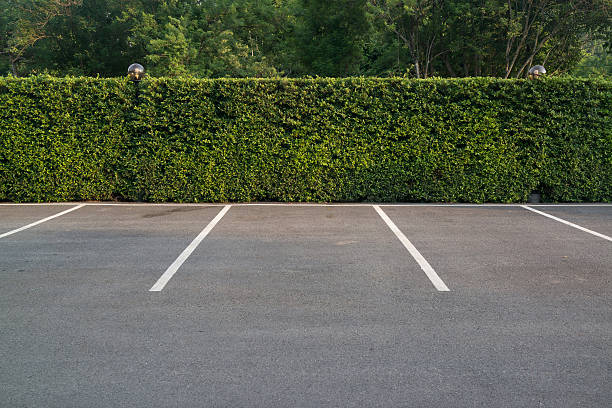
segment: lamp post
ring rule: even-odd
[[[539,77],[545,74],[546,74],[546,69],[541,65],[536,65],[529,69],[528,74],[529,79],[536,80],[541,78]]]
[[[140,81],[145,77],[145,71],[143,66],[137,63],[132,63],[128,68],[128,76],[130,80],[135,86],[135,92],[134,109],[132,110],[130,115],[132,120],[135,127],[137,123],[138,113],[137,111],[139,103],[139,93]],[[132,146],[136,146],[136,132],[136,126],[133,131],[131,136],[132,140]],[[144,196],[143,188],[138,188],[138,201],[142,201]],[[136,181],[138,177],[134,177],[132,181]],[[135,183],[136,185],[139,183]]]
[[[136,104],[138,103],[139,93],[139,82],[143,79],[145,75],[145,71],[143,66],[137,63],[132,63],[128,68],[128,76],[131,81],[135,84],[135,90]]]
[[[539,80],[542,75],[546,74],[546,69],[541,65],[535,65],[529,69],[528,74],[528,78],[531,80]],[[541,192],[538,190],[532,191],[529,195],[528,199],[528,203],[540,203],[541,199]]]

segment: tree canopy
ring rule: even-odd
[[[141,62],[151,75],[208,77],[335,76],[405,76],[423,78],[435,76],[448,77],[489,76],[505,78],[524,77],[532,64],[543,64],[552,74],[570,72],[585,75],[610,76],[611,20],[612,0],[246,0],[0,0],[0,75],[11,74],[18,76],[44,72],[56,75],[122,76],[131,62]]]

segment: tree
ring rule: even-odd
[[[2,7],[4,16],[2,20],[3,33],[2,38],[3,54],[7,56],[13,76],[19,76],[18,64],[24,59],[27,52],[41,40],[50,37],[47,28],[50,22],[60,16],[70,15],[73,7],[80,5],[82,0],[3,0]]]
[[[612,54],[606,45],[607,45],[604,40],[599,39],[591,41],[586,49],[584,49],[584,54],[581,60],[571,72],[572,74],[583,77],[596,77],[612,79]]]
[[[136,61],[144,50],[128,45],[128,37],[131,27],[128,23],[118,20],[122,13],[129,12],[133,10],[150,11],[154,9],[156,2],[133,0],[83,0],[83,4],[68,15],[57,18],[46,28],[50,34],[50,38],[41,43],[37,53],[36,64],[29,65],[34,69],[47,69],[54,73],[63,74],[115,76],[125,74],[128,65]]]
[[[443,74],[451,76],[501,76],[505,78],[525,76],[528,68],[537,61],[543,63],[554,60],[560,72],[578,62],[586,34],[593,35],[604,31],[610,27],[611,0],[472,0],[368,0],[372,21],[377,26],[396,36],[397,42],[408,50],[412,70],[417,78]]]
[[[301,17],[297,24],[294,40],[297,58],[301,64],[303,74],[310,75],[333,76],[347,76],[357,74],[363,54],[363,43],[369,31],[369,27],[365,12],[365,1],[359,0],[340,0],[331,2],[324,0],[303,0]]]
[[[505,66],[504,78],[508,78],[514,73],[515,78],[525,75],[526,71],[533,63],[536,56],[540,57],[541,63],[545,63],[553,53],[567,53],[566,58],[570,59],[580,52],[580,48],[575,46],[580,40],[582,34],[603,29],[610,24],[610,18],[611,4],[610,0],[582,0],[570,1],[548,0],[507,0],[507,5],[505,21],[507,26],[506,35]],[[542,56],[541,51],[547,51]],[[548,49],[544,47],[551,45]]]
[[[432,60],[434,59],[433,50],[442,32],[443,24],[440,11],[443,3],[441,0],[368,0],[369,10],[374,19],[380,21],[381,27],[392,32],[397,37],[397,43],[405,47],[409,52],[414,74],[418,78],[423,77],[427,78]]]
[[[209,2],[172,0],[164,3],[154,13],[138,12],[124,14],[121,20],[131,25],[129,43],[134,47],[144,50],[143,59],[150,64],[150,72],[157,75],[191,75],[205,77],[238,76],[272,76],[278,73],[272,62],[276,44],[271,35],[276,29],[276,11],[282,8],[282,4],[277,4],[271,0],[263,1],[246,0]]]
[[[297,76],[404,75],[422,78],[437,76],[469,76],[524,77],[532,64],[545,64],[550,74],[570,72],[591,52],[594,41],[609,50],[612,31],[611,16],[612,0],[220,0],[0,0],[0,70],[18,75],[45,71],[54,74],[124,76],[126,68],[132,62],[142,62],[150,74],[157,75],[191,75],[200,77],[247,76]]]

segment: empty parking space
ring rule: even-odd
[[[224,206],[90,205],[0,240],[0,360],[1,406],[504,406],[605,407],[612,397],[609,385],[612,342],[612,243],[517,206],[466,207],[448,206],[379,206],[451,290],[440,293],[414,257],[372,206],[232,206],[219,218]],[[563,212],[563,207],[533,207],[605,234],[612,207]],[[39,214],[17,206],[14,212],[3,212],[18,227],[70,207],[42,208]],[[200,239],[159,293],[148,290],[200,235]]]
[[[487,392],[500,398],[488,400],[478,393],[473,398],[484,406],[605,406],[610,397],[606,381],[610,358],[607,351],[612,347],[612,309],[610,305],[612,290],[612,253],[610,242],[518,207],[383,207],[388,215],[410,239],[452,289],[451,295],[437,300],[434,313],[424,312],[433,321],[444,322],[444,335],[439,339],[454,352],[441,351],[448,359],[436,362],[436,367],[444,367],[450,362],[460,377],[445,377],[449,386],[463,384],[467,393]],[[427,348],[429,352],[440,352],[440,347],[433,344]],[[463,406],[470,405],[462,397],[454,402]],[[595,219],[592,228],[596,229],[600,225]],[[609,214],[609,208],[602,213],[604,219]]]
[[[123,207],[97,206],[88,206],[79,210],[2,239],[3,256],[0,271],[9,279],[24,280],[29,288],[30,279],[39,281],[39,286],[44,287],[53,282],[63,282],[68,289],[80,285],[105,291],[126,286],[129,290],[139,288],[145,283],[158,278],[171,262],[211,219],[218,211],[218,207],[169,207],[127,206]]]
[[[106,207],[88,206],[79,210],[3,239],[0,244],[0,324],[2,328],[0,352],[3,363],[0,375],[4,397],[0,406],[27,406],[105,405],[106,397],[96,392],[98,382],[114,381],[113,376],[123,377],[129,373],[121,368],[128,359],[150,336],[141,337],[137,322],[147,318],[145,287],[155,280],[217,211],[216,207]],[[87,394],[81,394],[81,385],[87,383]],[[72,400],[79,395],[83,396],[79,403]],[[109,366],[104,362],[113,360]],[[138,369],[138,365],[128,369]]]
[[[205,243],[191,256],[165,290],[190,290],[217,298],[247,299],[256,296],[271,303],[296,300],[305,296],[310,301],[316,301],[312,296],[317,294],[317,299],[353,299],[367,297],[385,298],[410,290],[435,290],[415,262],[371,207],[290,207],[237,206],[232,208],[206,239]]]
[[[557,293],[579,290],[588,293],[604,293],[610,290],[610,276],[612,261],[610,242],[519,207],[383,207],[387,213],[421,251],[450,287],[457,288],[482,288],[488,290]],[[606,211],[610,213],[612,209],[608,207]]]

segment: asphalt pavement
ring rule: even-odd
[[[379,205],[392,226],[370,205],[171,205],[70,203],[49,205],[0,205],[0,407],[284,407],[288,406],[397,407],[608,407],[612,397],[612,205],[529,206],[557,220],[516,205],[468,206],[438,205]],[[445,284],[447,292],[435,286],[431,271]],[[167,278],[159,291],[151,290],[163,275]]]

